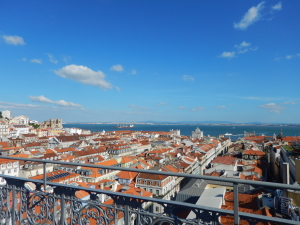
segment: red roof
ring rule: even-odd
[[[216,163],[228,165],[235,165],[235,164],[237,160],[236,158],[232,157],[217,157],[210,163]]]
[[[255,150],[246,150],[242,153],[245,155],[259,155],[260,156],[265,155],[265,153],[261,151]]]

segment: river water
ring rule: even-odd
[[[138,131],[170,131],[170,129],[179,129],[181,135],[190,136],[192,133],[198,126],[201,131],[203,131],[205,136],[217,136],[221,134],[230,133],[232,134],[231,139],[236,140],[244,135],[244,131],[251,132],[255,131],[256,135],[273,136],[274,132],[277,136],[282,130],[284,136],[300,136],[300,127],[286,126],[228,126],[222,125],[224,126],[216,125],[161,125],[139,124],[135,124],[134,128],[129,129],[131,130]],[[101,131],[106,131],[123,130],[119,129],[113,128],[114,124],[64,124],[63,127],[75,127],[87,130],[91,130],[92,132]],[[128,128],[124,130],[129,130]]]

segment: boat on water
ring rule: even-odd
[[[113,128],[117,128],[122,129],[126,128],[127,129],[133,128],[135,126],[132,124],[130,125],[119,125],[113,126]]]
[[[223,134],[226,136],[231,136],[233,134],[226,132],[228,133]]]

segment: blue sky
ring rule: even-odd
[[[230,1],[212,0],[195,1],[162,0],[94,0],[76,1],[46,0],[42,1],[2,0],[0,4],[0,57],[1,89],[0,110],[11,110],[14,116],[23,114],[40,121],[61,117],[66,122],[96,122],[123,121],[134,122],[151,120],[160,121],[202,121],[213,120],[239,122],[265,122],[300,123],[299,115],[300,109],[300,28],[299,0],[279,1],[235,0]]]

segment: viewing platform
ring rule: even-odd
[[[25,161],[38,162],[43,164],[44,171],[42,179],[37,180],[5,175],[1,174],[0,177],[6,181],[6,184],[0,186],[0,224],[19,225],[26,224],[97,225],[128,225],[126,224],[134,225],[147,224],[152,225],[207,224],[222,224],[222,221],[232,221],[230,224],[274,224],[299,224],[299,221],[248,213],[239,211],[239,196],[238,189],[240,184],[248,184],[253,186],[278,189],[290,189],[300,191],[300,186],[266,182],[237,179],[209,176],[170,172],[105,166],[35,159],[8,157],[1,156],[0,159],[11,159],[19,161]],[[233,210],[229,210],[201,205],[175,201],[154,197],[150,197],[87,187],[83,187],[70,184],[55,183],[50,181],[60,177],[56,173],[55,178],[50,179],[45,176],[46,172],[47,164],[56,165],[61,165],[80,166],[94,168],[101,170],[106,169],[172,176],[186,178],[192,178],[210,181],[215,181],[224,182],[232,184],[233,190]],[[163,210],[159,213],[155,213],[154,204],[160,206]],[[186,215],[184,211],[192,211]],[[106,199],[104,202],[100,199]]]

